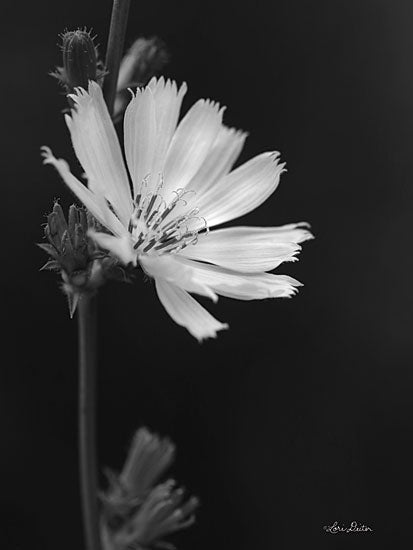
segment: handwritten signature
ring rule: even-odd
[[[336,521],[331,525],[325,525],[323,528],[326,532],[334,534],[341,533],[348,533],[367,532],[371,532],[374,530],[366,525],[359,525],[356,521],[352,521],[349,526],[342,526]]]

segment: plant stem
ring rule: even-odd
[[[130,4],[130,0],[114,0],[111,19],[106,58],[106,69],[108,73],[105,78],[103,86],[104,97],[110,114],[113,115],[113,110],[120,64],[123,51],[126,28]]]
[[[80,487],[85,538],[87,550],[100,550],[101,546],[99,527],[98,496],[98,479],[96,448],[96,358],[97,300],[96,295],[84,294],[80,297],[78,305],[78,335],[79,357],[79,413],[78,417],[79,427],[79,453]],[[114,0],[109,33],[106,60],[106,68],[108,73],[105,78],[103,90],[106,103],[110,114],[113,115],[113,110],[120,64],[124,43],[130,0]]]
[[[79,381],[78,421],[80,484],[84,530],[87,550],[100,550],[99,520],[97,496],[98,491],[97,476],[96,441],[96,339],[97,303],[96,296],[84,294],[79,298],[78,309]]]

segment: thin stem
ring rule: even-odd
[[[130,0],[114,0],[111,19],[106,58],[106,69],[108,73],[105,78],[103,88],[105,100],[110,114],[113,115],[113,110],[120,64],[123,51],[126,28],[130,4]]]
[[[99,520],[97,496],[98,492],[97,475],[96,442],[96,332],[97,306],[96,297],[85,294],[80,297],[78,305],[78,335],[79,357],[79,413],[78,418],[80,485],[84,530],[87,550],[100,550]]]
[[[96,296],[85,294],[80,297],[78,305],[79,384],[79,452],[80,486],[85,537],[87,550],[100,550],[101,546],[99,526],[97,468],[96,445],[96,339],[97,317],[97,300]],[[114,0],[111,19],[106,58],[106,68],[108,72],[104,82],[104,96],[110,114],[113,115],[113,110],[120,64],[124,43],[130,0]]]

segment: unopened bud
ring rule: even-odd
[[[161,40],[157,37],[147,38],[137,38],[129,49],[123,58],[120,67],[117,87],[118,91],[133,86],[144,86],[154,75],[160,71],[168,60],[168,56],[165,46]]]
[[[97,76],[97,59],[96,50],[92,38],[88,32],[79,29],[75,31],[68,31],[63,34],[62,39],[63,66],[67,77],[68,83],[72,89],[80,86],[87,89],[89,80],[96,80]]]
[[[48,215],[44,233],[49,243],[41,243],[37,245],[52,258],[41,268],[60,272],[63,281],[62,288],[68,299],[70,316],[73,317],[80,294],[93,292],[109,278],[123,278],[127,280],[126,276],[113,258],[107,257],[88,236],[89,229],[96,230],[97,222],[85,210],[74,205],[70,207],[67,221],[60,205],[55,203],[52,212]]]
[[[57,67],[55,71],[51,73],[64,86],[66,93],[72,93],[75,87],[80,87],[87,89],[89,80],[99,81],[103,75],[102,65],[98,58],[98,54],[97,49],[94,43],[94,39],[88,31],[79,29],[74,31],[66,31],[61,35],[62,43],[62,53],[63,67]]]
[[[134,41],[134,42],[122,59],[120,67],[117,85],[117,93],[114,111],[115,119],[121,115],[130,96],[127,92],[128,88],[146,85],[152,77],[159,73],[167,62],[169,57],[164,44],[158,37],[146,38],[141,37]]]

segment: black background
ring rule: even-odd
[[[413,153],[413,4],[407,0],[285,0],[231,4],[222,2],[132,2],[126,44],[139,35],[158,35],[167,42],[172,59],[164,74],[189,84],[185,107],[200,97],[210,97],[228,106],[225,123],[251,132],[240,161],[266,150],[280,150],[289,168],[275,194],[255,212],[239,220],[240,224],[278,225],[303,219],[310,222],[317,239],[305,244],[300,262],[279,269],[306,283],[298,296],[291,300],[240,302],[223,299],[207,308],[232,329],[200,345],[167,317],[151,285],[138,278],[132,286],[111,283],[100,293],[99,448],[100,464],[120,468],[133,429],[143,424],[174,439],[179,448],[173,474],[203,501],[196,526],[174,538],[180,549],[196,549],[407,548],[412,538],[412,471],[413,384],[411,338],[413,327],[412,275]],[[49,144],[57,155],[73,161],[69,137],[60,113],[66,102],[47,72],[60,62],[56,36],[65,28],[93,27],[104,50],[110,14],[110,0],[63,2],[14,2],[3,12],[0,56],[2,80],[2,261],[3,359],[0,375],[1,548],[13,549],[82,549],[76,454],[76,321],[71,321],[55,275],[37,271],[46,258],[34,244],[42,239],[42,225],[55,197],[66,207],[73,199],[53,169],[41,166],[39,146]],[[373,533],[327,534],[322,527],[336,521],[346,526],[353,520],[372,527]]]

